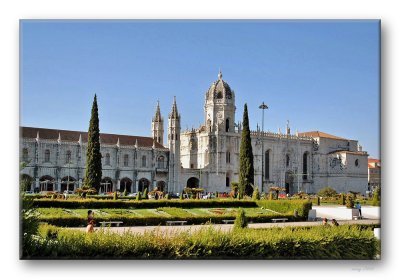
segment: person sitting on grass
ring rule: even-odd
[[[339,226],[338,222],[334,219],[332,219],[332,225],[335,226]]]
[[[327,218],[323,218],[322,223],[322,225],[327,225],[328,223],[328,219]]]

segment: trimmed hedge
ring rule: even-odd
[[[257,202],[249,200],[248,201],[244,200],[147,200],[135,201],[107,200],[95,200],[91,199],[73,200],[59,200],[43,199],[33,200],[33,206],[41,208],[51,208],[82,209],[121,208],[129,208],[140,209],[144,208],[148,209],[152,208],[167,207],[194,208],[216,208],[220,207],[224,208],[233,207],[257,207]]]
[[[34,243],[23,247],[22,259],[247,259],[329,259],[368,260],[375,259],[380,250],[379,243],[371,231],[360,230],[356,227],[346,226],[332,227],[319,226],[308,230],[287,228],[257,229],[241,229],[225,232],[211,228],[207,228],[191,233],[186,232],[169,234],[164,234],[157,230],[142,234],[126,232],[121,234],[104,231],[100,231],[90,234],[74,230],[62,229],[53,227],[41,230],[41,236],[34,237]]]
[[[303,218],[304,219],[308,218],[308,213],[311,208],[312,210],[312,203],[306,200],[261,200],[256,202],[259,207],[263,207],[271,210],[283,213],[284,212],[288,214],[294,214],[294,210],[297,210],[299,216]]]
[[[187,216],[183,217],[173,216],[141,217],[135,216],[115,216],[111,215],[106,217],[96,217],[95,220],[98,226],[100,226],[100,222],[105,221],[122,221],[124,226],[152,226],[165,225],[167,221],[187,221],[187,225],[198,224],[203,224],[207,223],[222,224],[222,220],[231,219],[235,219],[236,215],[210,216]],[[83,217],[73,216],[45,216],[39,217],[39,221],[53,225],[63,227],[81,227],[87,225],[87,219]],[[249,222],[258,223],[264,223],[271,222],[272,219],[277,218],[287,218],[291,221],[298,221],[302,219],[296,218],[290,214],[280,214],[278,215],[254,216],[246,216],[246,220]]]

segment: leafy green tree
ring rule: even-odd
[[[234,229],[241,229],[247,227],[247,222],[244,210],[241,208],[239,208],[234,224]]]
[[[254,184],[254,169],[253,154],[251,142],[251,137],[250,132],[248,115],[247,104],[245,104],[244,107],[243,121],[243,125],[241,137],[240,151],[239,174],[239,187],[240,193],[245,194],[251,197],[254,188],[250,185]]]
[[[86,187],[93,187],[99,190],[102,177],[102,166],[100,148],[100,139],[99,122],[97,101],[97,97],[95,94],[92,107],[91,116],[88,133],[88,140],[86,158],[86,168],[84,181]]]
[[[318,196],[327,197],[333,197],[337,195],[337,194],[336,190],[330,187],[326,187],[322,188],[318,193],[317,192]]]

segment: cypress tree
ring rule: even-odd
[[[100,138],[98,111],[97,98],[95,94],[91,112],[91,116],[88,133],[88,139],[86,159],[86,168],[84,181],[86,187],[93,187],[99,190],[102,177],[102,168],[100,148]]]
[[[250,133],[247,105],[246,103],[244,106],[243,122],[243,126],[241,138],[240,151],[240,155],[239,178],[239,186],[240,192],[245,194],[251,196],[253,191],[254,177],[253,153],[252,149]]]

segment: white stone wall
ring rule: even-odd
[[[23,150],[25,147],[28,151],[27,166],[20,172],[29,176],[33,179],[32,188],[39,187],[39,181],[42,177],[47,176],[54,180],[54,191],[60,191],[62,180],[69,176],[70,181],[76,180],[75,188],[80,187],[85,174],[86,154],[87,145],[85,143],[81,145],[77,142],[71,142],[51,140],[40,140],[37,143],[35,139],[23,138],[20,143],[20,160],[23,161]],[[168,162],[169,154],[168,150],[129,146],[122,146],[118,148],[116,145],[109,145],[101,144],[102,162],[102,178],[110,177],[113,184],[113,190],[119,190],[120,179],[127,178],[131,180],[134,187],[140,178],[145,178],[149,180],[152,188],[159,181],[164,181],[168,188]],[[164,156],[164,163],[158,172],[159,165],[157,160],[160,156]],[[50,150],[50,158],[49,162],[45,162],[45,151]],[[66,158],[67,151],[71,151],[71,160],[68,165]],[[105,164],[106,157],[106,153],[110,154],[110,164]],[[128,155],[128,165],[124,166],[124,155]],[[146,166],[142,167],[142,156],[146,156]]]

